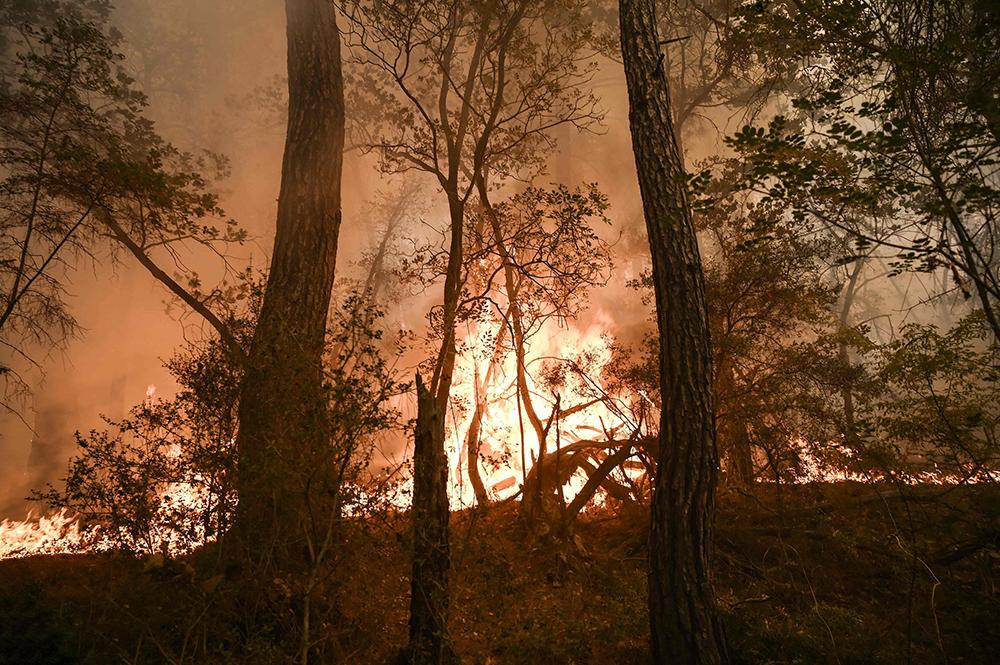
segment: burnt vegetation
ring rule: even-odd
[[[291,0],[217,3],[227,25],[183,23],[196,2],[13,0],[0,5],[0,409],[26,424],[32,513],[0,515],[0,663],[373,663],[402,665],[994,663],[1000,650],[1000,14],[987,0]],[[52,358],[69,356],[87,334],[74,288],[111,265],[159,294],[143,298],[176,331],[170,352],[151,347],[175,385],[161,394],[151,388],[99,428],[69,423],[51,389]],[[281,73],[253,71],[217,109],[197,100],[239,67],[210,62],[206,34],[247,38],[281,21]],[[274,164],[263,226],[235,219],[264,155]],[[245,138],[283,137],[282,150],[248,149]]]

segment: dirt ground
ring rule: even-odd
[[[879,487],[847,484],[755,488],[754,493],[725,492],[719,499],[716,540],[716,589],[734,664],[996,663],[1000,657],[1000,493],[996,487]],[[471,511],[454,515],[451,534],[453,560],[451,634],[463,663],[476,665],[649,663],[645,589],[646,511],[639,505],[587,514],[571,544],[527,537],[513,506],[496,506],[486,513]],[[266,663],[277,657],[267,652],[271,633],[252,619],[255,610],[241,604],[228,575],[212,565],[212,551],[202,551],[183,561],[145,562],[118,555],[41,557],[0,562],[0,663]],[[409,591],[405,516],[390,516],[352,531],[324,590],[332,600],[319,630],[330,638],[316,650],[330,662],[384,664],[405,641]]]

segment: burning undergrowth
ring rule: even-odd
[[[562,290],[555,299],[544,272],[532,276],[543,285],[508,291],[487,278],[504,267],[480,238],[481,250],[468,269],[468,282],[483,284],[464,312],[445,427],[451,509],[511,502],[542,531],[569,535],[579,514],[604,507],[615,510],[647,505],[654,473],[660,412],[656,338],[631,346],[615,340],[615,318],[599,310],[581,322],[583,289],[568,302]],[[985,333],[982,316],[971,315],[945,333],[930,325],[907,325],[898,339],[883,345],[824,326],[830,319],[812,311],[797,316],[815,323],[810,337],[798,337],[804,328],[775,315],[774,325],[747,331],[731,330],[716,337],[718,425],[726,485],[838,482],[967,484],[996,482],[997,383],[974,369],[992,366],[995,350],[980,343]],[[52,512],[0,524],[0,558],[104,550],[180,555],[215,539],[230,527],[238,501],[235,482],[240,366],[218,340],[187,347],[167,363],[182,389],[169,400],[150,395],[125,418],[78,438],[79,448],[61,485],[34,493]],[[369,292],[347,294],[332,321],[327,366],[330,457],[346,461],[340,510],[347,518],[407,510],[410,502],[407,413],[412,407],[402,359],[417,346],[407,333],[389,331]],[[248,281],[242,288],[245,314],[230,321],[248,345],[259,301],[260,283]],[[548,257],[545,271],[576,269],[590,285],[600,283],[603,274],[584,258],[560,265]],[[557,208],[581,194],[533,192]],[[518,238],[541,252],[545,237]],[[711,303],[713,312],[730,306],[721,294]],[[841,405],[847,394],[853,403],[849,422]],[[845,349],[864,362],[843,363]],[[575,232],[593,239],[581,225]],[[599,197],[588,204],[602,210]],[[522,303],[516,318],[512,302]]]
[[[726,491],[719,500],[716,588],[733,649],[745,665],[772,663],[899,663],[911,652],[913,662],[933,662],[946,654],[950,662],[988,663],[1000,640],[995,627],[995,528],[990,525],[1000,500],[992,484],[958,487],[812,483],[778,488],[760,486],[753,497]],[[579,523],[577,543],[567,549],[548,546],[525,534],[513,503],[489,511],[463,510],[453,514],[454,595],[452,630],[458,650],[466,661],[508,665],[590,663],[646,663],[649,658],[645,598],[646,517],[643,510],[596,510]],[[210,650],[223,651],[245,636],[227,633],[216,619],[232,609],[237,584],[208,570],[196,573],[212,551],[184,557],[176,566],[155,567],[117,556],[37,557],[0,562],[0,646],[5,635],[39,635],[32,654],[67,652],[66,662],[113,662],[123,653],[161,663],[165,653],[176,658],[191,624]],[[406,633],[407,523],[403,515],[390,515],[379,523],[352,522],[335,574],[338,590],[352,601],[342,605],[325,650],[353,662],[382,662]],[[204,655],[201,639],[187,648]],[[191,623],[208,607],[200,623]]]
[[[503,347],[504,327],[485,307],[469,324],[456,370],[447,430],[450,500],[454,510],[512,500],[540,511],[545,522],[570,524],[578,513],[601,508],[610,500],[610,509],[644,505],[648,499],[659,404],[655,393],[623,389],[620,349],[599,321],[584,330],[551,322],[534,341],[524,359],[524,387],[541,428],[533,427],[520,393],[516,355]],[[72,460],[63,486],[35,493],[34,498],[52,506],[55,512],[0,522],[0,558],[113,550],[179,556],[216,539],[231,522],[238,499],[231,480],[235,463],[235,398],[232,373],[214,348],[176,357],[172,365],[189,387],[168,401],[149,395],[126,419],[79,438],[79,454]],[[822,445],[799,437],[786,443],[795,465],[769,468],[765,449],[755,453],[760,483],[852,482],[947,485],[994,482],[990,465],[961,459],[962,449],[933,448],[934,458],[919,449],[872,448],[874,439],[860,437],[852,449],[841,440]],[[385,380],[378,394],[388,398],[384,410],[362,410],[369,443],[360,448],[351,481],[345,485],[344,515],[350,517],[408,509],[410,493],[406,457],[377,465],[374,460],[386,432],[406,435],[393,404],[404,408],[401,397],[388,395],[390,385],[399,390],[403,384]],[[902,427],[902,419],[920,416],[918,409],[897,415],[880,399],[884,427]],[[344,388],[339,394],[355,415],[358,403],[343,399],[353,393]],[[958,370],[947,367],[945,378],[956,382]],[[965,400],[953,407],[958,414],[968,412]],[[887,356],[886,365],[898,372],[895,356]],[[973,428],[990,422],[968,421],[971,437]],[[927,343],[928,330],[919,329],[920,339]],[[372,393],[362,392],[366,408]],[[910,391],[905,405],[916,403]],[[913,355],[912,344],[902,347]],[[898,463],[905,455],[910,465]]]

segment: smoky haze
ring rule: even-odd
[[[124,36],[127,65],[138,86],[149,98],[149,113],[159,132],[183,150],[219,152],[229,160],[229,174],[217,183],[225,211],[250,233],[251,239],[234,257],[234,267],[265,267],[272,242],[284,135],[285,65],[284,13],[281,4],[264,0],[203,2],[199,0],[118,0],[113,20]],[[18,414],[7,414],[0,426],[0,517],[23,517],[29,490],[60,479],[75,448],[74,432],[103,427],[102,417],[121,418],[155,386],[155,395],[168,398],[177,387],[162,363],[187,338],[201,334],[195,316],[181,317],[182,311],[141,267],[123,256],[116,262],[104,256],[76,267],[69,277],[69,301],[82,333],[63,348],[43,352],[42,371],[30,381],[33,393]],[[607,98],[607,132],[601,136],[581,136],[567,129],[558,137],[562,148],[542,182],[598,182],[612,198],[615,236],[638,219],[627,134],[624,88],[614,65],[600,81],[600,93]],[[353,151],[345,157],[344,216],[338,260],[338,280],[358,274],[360,253],[376,241],[383,221],[365,215],[370,200],[393,185],[376,171],[374,161]],[[390,324],[408,328],[421,327],[432,293],[389,308]],[[204,256],[185,257],[185,266],[201,274],[207,284],[222,274],[218,262]],[[619,295],[595,293],[594,313],[613,304],[621,315]],[[432,199],[426,215],[435,216],[433,183],[426,182],[422,193]],[[634,227],[619,240],[619,248],[636,246]],[[629,194],[622,197],[610,181],[617,181]],[[633,271],[616,272],[615,281]]]
[[[187,151],[208,150],[228,157],[230,172],[217,184],[225,211],[250,233],[251,240],[235,253],[233,265],[265,268],[272,240],[284,134],[285,37],[283,5],[269,0],[117,0],[114,21],[124,34],[128,68],[150,101],[149,113],[166,139]],[[22,517],[28,489],[59,480],[74,449],[74,432],[102,427],[101,415],[120,419],[155,386],[157,396],[169,397],[176,387],[162,363],[186,339],[200,334],[195,316],[183,317],[176,303],[168,309],[168,295],[145,271],[123,256],[117,263],[106,256],[78,266],[69,279],[70,303],[83,331],[64,348],[44,353],[43,373],[32,378],[33,394],[20,413],[4,416],[0,430],[0,517]],[[619,63],[604,61],[594,81],[605,113],[602,131],[582,134],[566,126],[555,135],[560,147],[535,185],[596,183],[610,199],[612,226],[600,232],[614,244],[615,268],[609,285],[594,291],[579,326],[602,325],[626,343],[637,343],[649,326],[648,309],[625,283],[645,270],[648,260],[628,128],[626,91]],[[338,260],[338,283],[360,273],[360,253],[378,240],[384,221],[370,214],[369,201],[394,185],[377,171],[374,160],[349,150],[344,169],[344,215]],[[388,325],[419,329],[436,291],[388,306]],[[689,163],[721,149],[717,131],[695,122],[684,139]],[[223,274],[217,259],[193,254],[185,262],[209,283]],[[443,213],[433,181],[417,173],[428,201],[423,217],[433,225]],[[725,128],[727,117],[712,118]]]
[[[225,211],[249,231],[253,241],[235,251],[234,268],[248,262],[264,267],[271,240],[283,135],[278,105],[268,103],[284,71],[283,13],[280,3],[262,1],[205,3],[197,0],[118,0],[113,21],[125,37],[126,66],[150,101],[148,112],[162,135],[183,150],[220,152],[229,158],[230,174],[218,183]],[[168,311],[168,293],[127,256],[115,261],[106,255],[76,266],[67,280],[70,305],[82,332],[64,348],[40,353],[42,371],[30,378],[32,393],[19,413],[4,416],[0,438],[0,517],[23,515],[27,490],[61,478],[74,446],[74,431],[102,427],[101,415],[118,419],[144,399],[151,385],[159,396],[169,396],[176,388],[162,363],[185,338],[199,334],[194,317],[184,317],[174,302]],[[195,255],[185,257],[185,266],[199,272],[209,284],[222,273],[218,261]]]
[[[228,158],[229,174],[217,183],[225,211],[250,233],[251,240],[237,251],[233,266],[266,266],[273,233],[284,135],[285,65],[284,13],[281,4],[267,1],[118,0],[114,22],[124,35],[128,68],[149,100],[149,114],[165,137],[183,150],[216,152]],[[181,310],[168,295],[143,269],[124,257],[117,264],[106,258],[79,266],[69,279],[72,309],[83,331],[64,348],[49,352],[24,410],[4,417],[0,442],[0,517],[23,516],[28,490],[59,480],[74,449],[74,432],[103,427],[102,417],[121,418],[155,386],[157,396],[169,397],[176,387],[162,363],[187,337],[199,335],[196,317],[180,318]],[[639,340],[648,323],[648,313],[637,295],[624,286],[648,264],[627,121],[627,98],[619,63],[605,62],[594,83],[606,114],[601,132],[585,134],[566,126],[555,134],[559,147],[536,185],[596,183],[610,197],[612,226],[600,231],[615,244],[616,263],[610,284],[591,294],[591,307],[583,314],[579,326],[615,324],[613,332],[629,343]],[[377,242],[384,220],[370,216],[368,203],[382,191],[392,190],[393,183],[377,171],[374,159],[349,151],[345,159],[344,216],[338,258],[338,283],[359,273],[360,252]],[[388,307],[388,324],[410,329],[420,328],[435,297],[434,290]],[[428,223],[443,214],[433,182],[418,173]],[[184,263],[210,282],[221,275],[219,263],[206,256],[191,256]],[[700,138],[689,138],[689,153],[702,157]]]

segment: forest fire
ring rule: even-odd
[[[30,512],[23,521],[0,520],[0,559],[16,558],[39,555],[64,554],[72,554],[84,551],[93,551],[94,531],[81,530],[78,519],[63,510],[47,515],[37,516]]]
[[[480,472],[491,501],[515,496],[538,459],[541,444],[519,407],[514,354],[496,343],[502,326],[486,314],[473,324],[469,333],[461,343],[448,426],[449,499],[455,511],[475,505],[476,497],[469,480],[468,438],[478,396],[484,407],[478,427]],[[557,454],[560,448],[593,440],[598,451],[602,440],[635,424],[629,422],[624,407],[613,410],[614,398],[603,390],[601,375],[611,356],[605,319],[595,316],[597,322],[584,329],[552,321],[536,335],[525,361],[531,398],[551,426],[548,454]],[[82,526],[78,518],[65,509],[46,515],[30,514],[22,521],[5,520],[0,527],[0,559],[49,554],[66,554],[104,551],[113,548],[113,541],[98,525]],[[183,540],[170,522],[171,516],[201,511],[206,500],[205,492],[190,484],[173,483],[162,490],[155,509],[165,527],[131,542],[136,553],[167,552],[178,555],[206,541],[205,530],[199,526]],[[584,466],[577,467],[567,478],[561,491],[567,503],[573,500],[589,478]],[[642,476],[646,469],[639,463],[625,464],[620,472],[633,478]],[[410,495],[403,493],[395,503],[398,509],[408,510]],[[157,389],[151,385],[146,389],[146,403],[151,404]],[[598,491],[591,501],[596,505],[603,503],[603,492]],[[168,456],[176,460],[181,451],[169,449]]]
[[[0,665],[69,663],[501,665],[624,663],[992,664],[1000,647],[997,600],[1000,583],[1000,252],[1000,12],[987,0],[804,0],[768,2],[713,0],[281,0],[14,0],[0,10]]]
[[[490,307],[484,307],[480,316],[468,324],[467,333],[460,343],[447,423],[448,497],[453,511],[477,506],[477,498],[470,476],[470,451],[475,450],[479,478],[491,503],[519,496],[541,453],[538,435],[527,421],[517,379],[519,369],[502,321],[493,315]],[[613,322],[598,313],[585,328],[573,322],[550,320],[534,335],[524,362],[528,397],[546,425],[547,455],[554,456],[567,447],[592,448],[587,459],[599,461],[610,456],[603,446],[650,426],[648,422],[639,422],[627,403],[604,388],[603,375],[612,359]],[[111,537],[100,524],[83,525],[71,511],[62,509],[46,514],[29,513],[23,520],[0,521],[0,560],[41,555],[103,552],[119,547],[123,539]],[[203,511],[209,499],[203,486],[180,482],[163,487],[154,509],[162,526],[149,532],[141,539],[126,539],[137,554],[161,552],[179,556],[215,538],[201,523],[178,530],[175,516]],[[798,438],[789,445],[798,451],[801,467],[795,476],[779,480],[791,484],[887,481],[886,475],[832,467],[814,455],[808,441]],[[966,478],[952,471],[927,470],[895,475],[890,479],[906,484],[945,485],[994,482],[987,469]],[[648,466],[632,455],[619,462],[612,473],[621,485],[635,489],[647,482]],[[560,492],[564,503],[571,503],[597,469],[592,464],[577,464],[565,476]],[[411,494],[405,490],[390,502],[400,511],[410,509]],[[600,487],[584,506],[602,506],[608,494]],[[659,408],[642,390],[635,395],[655,414]],[[148,385],[144,404],[155,405],[156,386]],[[166,453],[174,460],[181,454],[176,445]],[[471,436],[476,436],[476,445],[470,446]],[[765,473],[758,482],[769,482]],[[629,498],[643,500],[637,493]]]
[[[481,480],[493,499],[506,499],[516,493],[539,457],[541,443],[526,415],[517,381],[518,372],[516,354],[503,346],[505,335],[502,323],[491,318],[486,310],[459,347],[465,349],[456,368],[447,447],[449,462],[451,504],[456,508],[474,506],[477,499],[469,478],[470,450],[478,450]],[[611,358],[608,329],[597,323],[583,330],[563,322],[550,321],[534,336],[524,361],[529,400],[549,429],[545,438],[548,454],[557,454],[561,447],[587,440],[602,440],[630,426],[622,409],[613,409],[614,399],[604,389],[601,375]],[[562,491],[567,501],[572,500],[588,478],[587,473],[578,467],[566,481]],[[469,437],[479,438],[470,447]]]
[[[470,480],[470,450],[477,450],[479,479],[492,502],[519,496],[540,455],[539,437],[526,419],[518,388],[516,355],[505,344],[504,326],[484,306],[482,315],[470,323],[460,344],[448,420],[446,446],[449,476],[448,495],[453,511],[477,506],[477,496]],[[590,325],[582,328],[571,322],[548,321],[534,337],[524,362],[529,398],[547,425],[547,454],[551,456],[568,447],[592,449],[588,461],[608,458],[604,445],[649,426],[649,422],[637,422],[627,403],[604,388],[602,376],[612,358],[610,320],[597,314]],[[0,560],[40,555],[92,553],[112,550],[124,540],[112,538],[100,524],[82,525],[78,517],[65,509],[46,514],[29,513],[23,520],[0,521]],[[176,516],[202,512],[209,500],[205,489],[196,483],[172,483],[162,489],[154,509],[162,526],[139,539],[126,539],[137,554],[161,552],[179,556],[214,538],[202,524],[190,524],[179,531]],[[799,438],[789,445],[798,450],[801,468],[795,476],[780,481],[794,484],[886,481],[885,476],[832,467],[813,455],[808,441]],[[925,470],[892,477],[897,483],[933,485],[992,482],[989,470],[967,477],[941,470]],[[611,474],[634,491],[647,482],[648,467],[632,456],[620,461]],[[579,463],[565,476],[561,490],[562,500],[570,504],[596,471],[593,465]],[[407,491],[396,494],[391,503],[399,510],[409,510],[411,494]],[[602,506],[607,492],[599,488],[584,506]],[[655,414],[657,406],[643,391],[637,395]],[[152,404],[157,389],[151,384],[146,391],[146,404]],[[181,451],[173,446],[167,456],[176,459]],[[470,447],[471,435],[478,437],[478,445]],[[477,402],[482,406],[475,426]]]
[[[155,512],[161,527],[150,530],[139,537],[123,533],[114,533],[101,524],[83,524],[78,516],[64,508],[51,513],[39,515],[32,511],[21,521],[7,520],[0,521],[0,560],[45,555],[95,553],[121,549],[124,543],[128,550],[137,555],[157,553],[176,556],[186,553],[213,539],[203,524],[181,524],[176,521],[186,515],[203,510],[206,498],[204,492],[188,484],[176,483],[167,487],[156,500]]]

